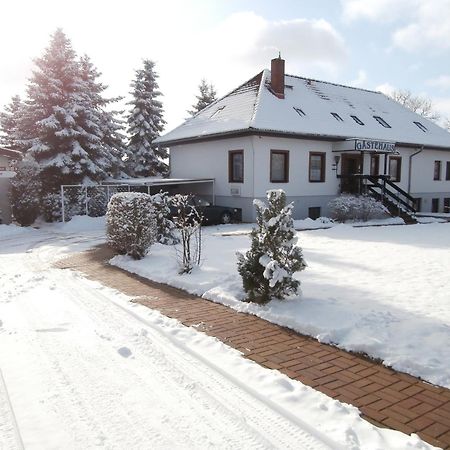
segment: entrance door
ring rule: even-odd
[[[359,193],[360,187],[360,178],[354,176],[361,174],[362,163],[362,159],[361,155],[351,154],[342,154],[341,177],[341,192],[346,193],[350,193],[355,194]]]

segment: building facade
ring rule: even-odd
[[[450,133],[435,124],[408,110],[383,94],[284,74],[284,60],[274,59],[271,71],[265,70],[226,96],[212,104],[174,130],[159,138],[157,143],[170,147],[171,176],[182,178],[214,178],[216,203],[226,206],[243,208],[243,221],[254,221],[255,215],[252,203],[254,198],[264,199],[267,189],[283,189],[294,206],[294,218],[315,217],[328,214],[327,203],[341,193],[371,194],[410,211],[419,210],[425,212],[450,212]]]

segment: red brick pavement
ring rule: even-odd
[[[359,408],[365,419],[377,425],[392,428],[409,434],[416,433],[423,439],[435,446],[450,450],[450,391],[427,383],[407,374],[397,372],[367,358],[338,349],[251,315],[239,313],[227,307],[188,294],[183,291],[164,285],[154,283],[107,264],[105,261],[112,257],[112,252],[105,246],[66,258],[56,265],[61,268],[71,268],[82,272],[88,277],[135,297],[135,301],[176,319],[187,326],[195,326],[197,330],[219,339],[228,345],[242,352],[244,356],[268,368],[275,369],[334,398]]]

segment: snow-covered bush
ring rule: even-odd
[[[296,245],[297,239],[292,217],[293,204],[286,205],[286,196],[283,190],[269,190],[267,193],[268,205],[258,200],[253,200],[256,211],[257,227],[252,229],[251,236],[251,248],[245,255],[238,253],[238,271],[242,278],[244,289],[248,296],[248,300],[259,303],[265,303],[274,298],[282,299],[289,295],[297,293],[301,283],[293,277],[294,273],[303,270],[306,266],[302,254],[302,250]]]
[[[385,206],[380,202],[369,196],[361,195],[363,196],[343,195],[336,198],[329,202],[328,207],[330,210],[331,217],[338,222],[344,222],[349,220],[366,221],[385,217],[389,214]]]
[[[41,183],[39,176],[39,168],[37,164],[31,161],[24,161],[19,164],[16,172],[16,176],[12,179],[11,198],[11,203],[13,215],[16,221],[22,226],[29,226],[35,221],[39,214],[40,204]]]
[[[151,196],[144,193],[129,192],[114,194],[111,198],[107,210],[107,238],[108,244],[121,254],[126,254],[135,259],[140,259],[146,255],[150,247],[156,240],[156,216],[152,203]]]
[[[100,187],[89,187],[88,190],[88,215],[91,217],[100,217],[105,215],[107,210],[108,201],[107,194],[104,188]]]
[[[169,197],[167,192],[160,191],[160,192],[152,196],[152,202],[156,213],[157,227],[157,242],[166,245],[173,245],[179,242],[179,240],[176,234],[176,227],[174,223],[170,218],[171,214],[170,205],[171,207],[171,197]]]
[[[61,197],[60,193],[54,193],[50,192],[42,195],[41,202],[42,213],[46,222],[51,222],[62,221]]]
[[[178,194],[172,197],[172,204],[175,211],[175,216],[176,225],[180,235],[180,241],[181,249],[177,249],[177,256],[180,267],[179,274],[190,273],[195,266],[200,264],[201,260],[202,242],[202,230],[201,226],[203,218],[201,214],[198,212],[193,204],[191,195],[186,195]]]

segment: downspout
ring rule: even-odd
[[[411,185],[412,167],[412,158],[422,152],[424,148],[424,146],[421,146],[419,150],[409,156],[409,164],[408,183],[408,194],[412,193],[411,192]]]

